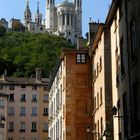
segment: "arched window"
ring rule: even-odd
[[[47,5],[49,5],[49,0],[47,1]]]
[[[78,1],[78,8],[79,6],[79,0]]]

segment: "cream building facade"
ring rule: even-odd
[[[0,93],[0,140],[7,140],[7,111],[8,99],[8,95],[3,93]]]
[[[93,134],[94,140],[102,139],[105,140],[112,140],[113,138],[113,127],[112,108],[112,98],[111,73],[111,69],[110,64],[111,66],[111,49],[110,34],[110,30],[109,26],[105,26],[107,25],[100,23],[99,22],[97,31],[93,39],[90,47],[91,47],[89,51],[92,62],[92,90],[93,110],[92,114],[93,118],[93,124],[90,129],[91,133]]]
[[[47,140],[48,136],[48,89],[49,79],[39,78],[20,78],[6,77],[6,75],[3,75],[0,80],[0,92],[9,95],[7,107],[7,116],[6,120],[7,126],[7,131],[6,140]]]

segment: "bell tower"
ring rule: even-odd
[[[55,0],[46,0],[47,4],[46,2],[47,6],[46,17],[46,30],[47,28],[48,32],[53,33],[55,30],[56,26],[54,25],[57,23],[56,19],[58,19],[54,17],[56,17],[56,15]]]
[[[37,12],[35,16],[35,23],[36,23],[40,25],[42,24],[42,15],[39,11],[39,2],[37,2]]]
[[[30,8],[29,7],[29,0],[26,0],[26,8],[24,14],[25,27],[27,27],[27,24],[32,21]]]
[[[74,2],[75,6],[76,18],[76,28],[75,29],[77,33],[77,37],[81,37],[82,35],[82,0],[75,0]]]

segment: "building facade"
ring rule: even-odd
[[[91,80],[89,76],[91,71],[90,70],[90,62],[88,54],[88,51],[83,49],[84,50],[63,50],[62,55],[54,76],[52,79],[51,85],[49,93],[49,137],[53,140],[59,139],[60,140],[85,140],[91,137],[92,139],[92,135],[89,135],[86,130],[90,125],[92,123],[91,110],[92,105],[91,104]]]
[[[7,111],[8,99],[8,95],[3,93],[0,93],[0,140],[7,140],[7,121],[6,123],[7,119]]]
[[[8,22],[5,20],[7,19],[1,18],[0,23],[1,26],[5,27],[5,28],[8,32]]]
[[[58,35],[63,36],[71,43],[76,44],[77,37],[81,37],[82,35],[82,0],[75,0],[73,4],[73,2],[69,2],[68,0],[63,0],[65,1],[61,3],[56,6],[55,4],[55,0],[47,0],[46,20],[46,28],[48,32]]]
[[[9,95],[7,109],[7,120],[6,118],[7,126],[7,140],[47,140],[48,136],[48,87],[49,79],[39,78],[19,78],[7,77],[3,75],[0,80],[0,91],[5,94]]]
[[[140,114],[139,93],[138,95],[140,85],[139,82],[139,73],[138,75],[139,67],[139,43],[138,39],[139,33],[139,26],[138,26],[140,21],[139,18],[140,12],[138,9],[139,5],[140,7],[140,2],[137,0],[131,1],[123,0],[119,1],[115,0],[112,3],[111,7],[106,20],[106,24],[108,24],[111,28],[111,50],[112,72],[112,85],[113,103],[113,107],[116,111],[113,118],[114,122],[114,140],[121,140],[119,139],[128,140],[139,140],[140,138],[140,131],[139,127],[140,121],[139,112]]]
[[[101,139],[106,140],[113,140],[113,128],[112,109],[112,98],[111,71],[111,49],[110,32],[110,28],[104,24],[100,23],[99,25],[98,23],[98,28],[96,34],[93,39],[91,45],[90,51],[89,52],[91,57],[92,63],[92,92],[93,110],[92,114],[93,118],[93,125],[91,125],[90,130],[93,133],[94,139],[95,140]]]

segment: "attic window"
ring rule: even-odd
[[[79,63],[86,63],[86,55],[84,54],[77,54],[76,58],[76,62]]]

